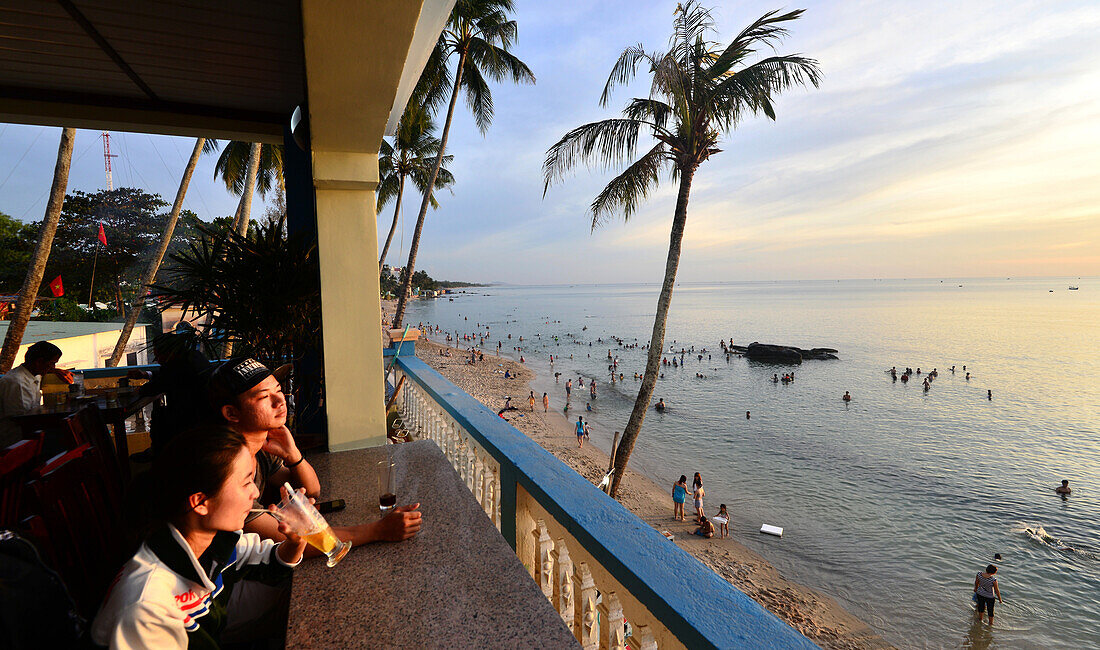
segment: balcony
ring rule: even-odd
[[[433,440],[547,599],[583,648],[811,648],[815,645],[677,546],[515,428],[416,357],[402,353],[394,363],[393,385],[401,387],[395,401],[404,425],[414,439]]]

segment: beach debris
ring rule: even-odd
[[[783,528],[781,527],[767,524],[763,524],[760,530],[761,533],[775,536],[782,537],[783,533]]]
[[[669,541],[673,541],[675,540],[675,536],[674,535],[671,531],[667,530],[661,530],[660,533],[666,537]]]

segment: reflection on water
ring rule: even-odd
[[[670,404],[666,413],[649,411],[631,463],[663,483],[701,471],[712,507],[727,502],[732,514],[731,533],[791,577],[827,591],[897,645],[905,647],[1100,647],[1100,502],[1095,498],[1100,472],[1100,281],[1074,278],[1079,291],[1065,292],[1069,279],[741,283],[677,287],[665,342],[688,349],[683,366],[665,369],[654,396]],[[643,370],[658,286],[494,287],[447,301],[427,301],[411,306],[409,322],[431,321],[453,332],[473,332],[487,325],[493,336],[487,349],[518,347],[538,376],[533,388],[550,393],[553,409],[563,406],[565,378],[599,377],[599,398],[592,403],[593,442],[607,449],[612,431],[623,429],[638,388],[632,374]],[[840,349],[839,361],[812,361],[793,368],[769,366],[722,354],[718,342],[732,338],[737,345],[754,341]],[[998,574],[1006,604],[998,607],[995,630],[970,625],[973,575],[991,561],[995,552],[1003,555]],[[617,357],[625,382],[608,384],[607,350]],[[909,383],[891,381],[890,366],[923,371]],[[757,533],[764,521],[785,527],[782,540]],[[1061,479],[1069,479],[1075,492],[1066,500],[1052,492]],[[1020,526],[1046,535],[1068,551],[1026,535]],[[772,375],[794,371],[794,382],[773,384]],[[588,392],[574,390],[574,407],[583,411]],[[939,372],[926,393],[921,381],[933,367]],[[608,342],[613,335],[638,350]]]

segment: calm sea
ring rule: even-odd
[[[1100,641],[1100,279],[1095,278],[776,282],[681,285],[674,294],[665,347],[696,349],[683,368],[666,368],[654,394],[671,406],[664,414],[649,411],[631,464],[668,486],[681,474],[703,473],[709,513],[722,501],[731,508],[733,537],[764,555],[787,576],[830,594],[897,646],[908,647],[1098,648]],[[651,285],[492,287],[413,305],[408,322],[432,322],[451,332],[474,332],[487,325],[508,351],[518,345],[557,409],[563,405],[565,377],[585,376],[586,390],[575,389],[572,413],[583,412],[589,377],[601,379],[592,417],[596,442],[606,449],[613,431],[623,429],[638,388],[631,375],[644,369],[644,350],[622,348],[608,339],[648,343],[659,286]],[[810,361],[793,368],[757,364],[738,357],[727,360],[718,343],[732,338],[737,345],[759,342],[839,349],[838,361]],[[974,574],[993,559],[1000,552],[1001,604],[993,630],[972,624],[970,601]],[[922,391],[922,375],[907,384],[890,380],[889,367],[939,370],[929,392]],[[626,382],[608,384],[607,350],[617,357]],[[782,540],[757,533],[762,522],[783,526]],[[1064,500],[1052,491],[1061,479],[1069,479],[1074,495]],[[794,369],[792,384],[773,384],[770,377]],[[553,371],[564,373],[556,386]]]

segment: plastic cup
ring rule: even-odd
[[[292,489],[289,484],[284,484],[288,496],[277,504],[277,516],[288,525],[293,532],[301,537],[308,543],[326,555],[328,567],[333,567],[346,555],[353,544],[339,540],[328,523],[310,502],[306,496]]]

